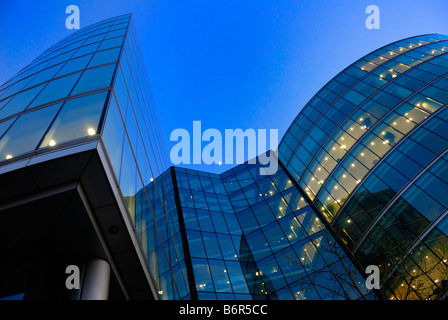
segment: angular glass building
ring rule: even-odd
[[[158,119],[131,15],[125,15],[103,21],[74,33],[48,50],[0,87],[0,269],[0,298],[18,294],[25,299],[103,299],[282,300],[445,299],[448,288],[448,264],[446,255],[448,199],[448,37],[434,34],[405,39],[376,50],[345,69],[316,94],[297,116],[273,154],[279,162],[278,170],[272,175],[262,175],[262,165],[247,162],[221,174],[216,174],[169,166]],[[366,267],[376,265],[381,270],[380,290],[366,287]],[[78,267],[81,286],[74,289],[67,285],[68,275],[74,284],[77,278],[66,270],[68,266]]]
[[[156,111],[154,107],[131,15],[124,15],[100,22],[76,32],[49,49],[0,87],[0,195],[2,219],[1,226],[0,264],[5,267],[0,276],[0,296],[23,293],[25,299],[59,298],[66,297],[77,299],[104,298],[154,298],[154,285],[135,228],[135,194],[168,167]],[[68,265],[76,265],[85,289],[67,290],[65,285],[66,269]],[[102,274],[101,290],[94,289],[96,274]]]
[[[220,175],[176,167],[172,167],[145,188],[150,197],[151,208],[145,207],[144,189],[138,193],[136,199],[136,226],[145,250],[148,254],[148,262],[161,299],[247,300],[340,299],[377,299],[377,293],[366,289],[363,276],[326,227],[286,172],[281,168],[273,175],[260,175],[260,165],[244,163]],[[158,202],[160,194],[164,201]]]

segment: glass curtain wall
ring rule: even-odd
[[[426,256],[434,258],[431,264],[438,272],[424,271],[416,284],[413,275],[418,273],[416,267],[410,270],[404,266],[414,257],[420,257],[412,250],[438,250],[422,244],[425,238],[435,232],[448,207],[446,196],[448,181],[442,173],[446,170],[444,159],[448,144],[448,55],[448,36],[432,34],[405,39],[379,49],[357,61],[332,79],[301,111],[285,135],[279,147],[279,157],[310,199],[362,266],[378,265],[382,273],[382,279],[388,279],[389,289],[383,289],[389,299],[433,299],[443,297],[448,279],[444,274],[446,267],[442,253]],[[423,261],[415,258],[414,266]],[[433,168],[438,168],[442,174],[436,174]],[[438,243],[432,242],[436,248]]]

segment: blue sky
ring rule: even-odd
[[[73,4],[80,8],[81,28],[104,19],[129,12],[133,13],[155,100],[158,108],[164,136],[169,150],[175,144],[168,140],[172,129],[183,128],[191,131],[193,121],[201,120],[203,130],[214,127],[224,133],[224,129],[278,129],[280,139],[297,114],[318,90],[340,71],[367,53],[396,40],[424,33],[448,33],[448,1],[444,0],[368,0],[318,0],[299,1],[227,0],[223,1],[205,0],[199,1],[177,0],[96,0],[71,1],[55,0],[18,0],[10,1],[0,0],[0,83],[4,82],[45,50],[74,31],[65,28],[66,6]],[[373,4],[380,8],[380,30],[369,30],[365,27],[366,7]],[[192,167],[215,172],[222,172],[227,166]]]

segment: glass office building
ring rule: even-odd
[[[445,297],[447,278],[446,250],[448,191],[447,161],[448,131],[448,44],[446,36],[432,34],[405,39],[383,47],[362,58],[341,72],[316,94],[295,119],[279,146],[279,158],[332,229],[362,266],[376,265],[381,269],[382,291],[387,299],[436,299]]]
[[[170,166],[135,29],[131,15],[122,15],[79,30],[49,49],[0,87],[0,225],[0,260],[10,266],[0,273],[0,297],[20,294],[26,299],[176,299],[277,300],[445,299],[448,277],[446,250],[448,192],[448,37],[434,34],[405,39],[383,47],[362,58],[341,72],[319,91],[301,111],[284,136],[275,155],[280,163],[277,172],[271,175],[260,175],[261,165],[247,162],[221,174],[216,174]],[[101,295],[93,291],[86,279],[81,289],[71,291],[64,287],[65,266],[78,264],[85,279],[94,271],[104,276]],[[381,289],[367,289],[365,268],[376,264],[381,270]]]
[[[140,206],[143,190],[137,194],[137,229],[148,257],[149,268],[152,270],[160,299],[248,300],[339,299],[377,299],[377,293],[366,289],[363,276],[321,221],[289,176],[281,168],[273,175],[260,175],[258,165],[245,163],[220,175],[177,167],[172,167],[146,187],[146,191],[150,196],[151,207]],[[158,202],[160,194],[164,202]]]
[[[62,265],[79,264],[88,276],[89,261],[96,259],[105,261],[110,265],[111,283],[105,283],[104,292],[110,285],[109,296],[123,298],[154,298],[154,289],[151,276],[135,230],[136,193],[167,169],[167,152],[162,142],[157,112],[154,107],[133,21],[130,14],[102,21],[77,31],[46,51],[0,87],[0,162],[2,191],[0,196],[2,203],[3,223],[13,230],[24,224],[17,220],[20,215],[25,222],[30,208],[38,212],[54,212],[54,216],[45,213],[34,226],[60,231],[50,231],[37,235],[31,231],[34,219],[30,218],[30,225],[20,232],[28,235],[15,244],[7,231],[3,237],[0,256],[7,261],[14,259],[8,252],[21,250],[29,255],[20,266],[29,271],[32,265],[43,264],[42,268],[62,270]],[[52,298],[52,294],[40,289],[37,282],[55,280],[49,275],[43,280],[29,272],[29,277],[16,286],[0,286],[0,296],[24,292],[24,298]],[[38,243],[37,248],[48,253],[45,259],[31,254],[30,243]],[[19,279],[19,269],[5,273],[0,280]],[[55,284],[54,295],[67,296],[67,292]],[[70,220],[78,213],[70,211],[79,211],[78,225]],[[83,298],[80,290],[74,298]],[[47,207],[40,206],[53,199]],[[78,246],[70,243],[78,239]],[[69,248],[77,248],[72,255]],[[13,199],[19,199],[18,203],[12,204]],[[89,238],[85,246],[80,243]],[[73,233],[70,240],[68,229]]]

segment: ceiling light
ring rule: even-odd
[[[96,134],[96,131],[92,128],[88,128],[88,130],[87,131],[90,136],[92,136]]]

